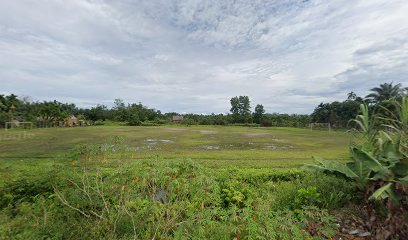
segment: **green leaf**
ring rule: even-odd
[[[357,164],[361,164],[366,169],[364,169],[369,175],[370,171],[377,173],[380,173],[384,175],[388,175],[389,173],[389,169],[378,160],[369,153],[363,150],[361,150],[357,148],[353,148],[352,151],[352,156],[354,161],[359,163],[355,163]]]
[[[403,156],[399,150],[399,146],[398,144],[394,144],[390,141],[386,141],[383,145],[383,148],[382,155],[384,158],[384,160],[395,165],[397,163],[403,158]]]
[[[372,200],[381,200],[386,199],[391,196],[390,192],[392,191],[392,183],[389,183],[378,189],[371,195],[369,199]]]
[[[403,178],[398,179],[398,181],[406,185],[408,185],[408,175]]]
[[[350,178],[358,178],[359,176],[350,169],[347,165],[334,161],[329,161],[318,157],[314,157],[315,160],[319,162],[324,169],[331,172],[337,172],[342,174]]]
[[[309,171],[317,171],[322,172],[328,170],[323,167],[323,166],[315,164],[306,164],[302,166],[302,169]]]
[[[408,161],[407,159],[403,159],[405,160],[401,161],[398,163],[391,169],[395,175],[400,177],[402,176],[406,176],[408,173]]]

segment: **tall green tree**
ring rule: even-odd
[[[376,104],[380,103],[384,101],[389,100],[393,98],[400,98],[406,93],[407,89],[408,88],[402,88],[402,84],[398,84],[394,85],[391,81],[391,83],[384,83],[379,85],[381,86],[373,88],[369,91],[373,92],[369,94],[365,97],[368,102]]]
[[[240,112],[243,116],[247,116],[251,114],[251,105],[248,96],[239,96]]]
[[[239,115],[240,109],[240,104],[239,99],[238,97],[234,97],[230,99],[231,108],[230,111],[233,115]]]
[[[311,115],[312,121],[315,122],[326,123],[330,123],[334,127],[347,127],[350,120],[355,118],[357,114],[359,109],[359,105],[361,104],[361,98],[357,97],[356,96],[355,100],[348,100],[341,102],[336,101],[331,103],[321,103],[316,107]]]
[[[259,104],[257,105],[256,105],[253,116],[254,120],[254,122],[259,124],[259,122],[260,124],[265,113],[265,111],[263,105]]]
[[[237,96],[230,99],[231,107],[230,112],[231,110],[233,121],[237,123],[249,123],[252,119],[251,112],[250,101],[248,96],[241,96],[237,97]]]

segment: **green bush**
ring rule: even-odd
[[[295,208],[297,209],[302,207],[303,206],[315,206],[319,204],[320,202],[320,193],[317,192],[317,188],[315,186],[313,187],[301,188],[297,190],[297,195],[295,198],[295,204],[296,204]]]
[[[49,196],[53,193],[52,178],[52,174],[47,176],[35,177],[28,178],[28,177],[8,182],[0,189],[0,210],[8,206],[12,206],[14,208],[19,204],[23,202],[34,202],[34,199],[40,196]]]
[[[312,174],[310,175],[306,175],[301,179],[297,179],[292,181],[270,182],[265,183],[261,188],[270,191],[271,204],[273,209],[289,209],[294,210],[306,206],[314,206],[325,209],[332,209],[342,207],[353,200],[358,201],[358,199],[355,195],[356,186],[347,181],[322,174]]]
[[[234,205],[240,208],[247,207],[251,205],[252,192],[249,186],[238,181],[234,180],[230,180],[221,184],[221,198],[223,202],[224,207],[229,207],[233,205]]]
[[[140,126],[160,126],[160,124],[155,121],[145,121],[141,122]]]
[[[97,126],[101,126],[105,125],[105,122],[102,120],[98,120],[94,122],[94,125]]]

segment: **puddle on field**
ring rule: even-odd
[[[161,149],[153,145],[146,145],[148,146],[142,146],[136,147],[133,149],[137,151],[140,150],[159,150]]]
[[[196,130],[202,134],[217,134],[218,132],[219,131],[211,130]]]
[[[246,133],[244,134],[243,135],[243,136],[252,138],[261,137],[268,137],[270,136],[273,138],[269,139],[273,142],[282,143],[288,142],[288,140],[284,139],[277,138],[273,136],[269,133]]]
[[[219,150],[220,148],[220,146],[214,146],[208,145],[205,145],[197,147],[200,149],[211,150]]]
[[[142,146],[135,147],[134,149],[137,150],[160,150],[160,148],[156,146],[159,144],[171,144],[175,142],[174,140],[162,139],[145,139]]]
[[[188,129],[183,128],[164,128],[164,130],[172,132],[179,131],[184,131]]]
[[[173,140],[161,139],[147,139],[143,141],[147,142],[149,144],[166,143],[174,143],[174,141]]]
[[[264,148],[273,150],[282,149],[293,149],[294,147],[290,145],[280,146],[275,145],[271,144],[266,144],[265,143]]]
[[[203,145],[195,147],[197,149],[211,150],[230,149],[236,149],[245,150],[245,149],[253,151],[265,149],[275,150],[288,149],[294,149],[294,147],[290,145],[276,145],[268,143],[269,144],[256,144],[252,142],[248,142],[250,143],[236,144],[216,145]]]
[[[242,134],[243,136],[248,137],[257,137],[268,136],[271,134],[269,133],[246,133]]]

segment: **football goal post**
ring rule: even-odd
[[[26,129],[31,130],[33,127],[33,123],[31,122],[6,122],[5,125],[5,129],[6,131],[12,129]]]
[[[326,130],[326,128],[329,132],[330,133],[332,129],[330,123],[311,123],[310,126],[311,131],[316,130]]]

